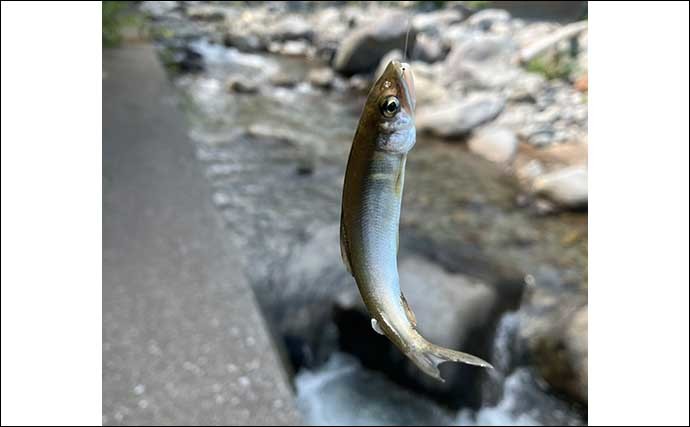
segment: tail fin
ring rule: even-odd
[[[436,345],[426,341],[420,348],[411,350],[408,355],[415,363],[417,366],[427,374],[443,382],[445,381],[440,375],[438,367],[440,364],[448,361],[457,362],[493,369],[492,365],[478,357],[458,351],[453,350]]]

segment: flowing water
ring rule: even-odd
[[[326,91],[305,83],[308,70],[321,65],[294,58],[248,54],[200,40],[190,44],[203,58],[205,69],[199,73],[172,75],[190,118],[190,134],[213,191],[213,201],[224,217],[229,236],[245,257],[245,269],[276,339],[282,343],[293,370],[299,405],[307,421],[313,424],[355,424],[525,425],[559,423],[574,425],[586,423],[577,410],[552,395],[528,366],[520,366],[514,337],[519,321],[518,309],[523,276],[545,264],[557,269],[563,282],[586,283],[586,213],[540,216],[516,199],[519,192],[513,179],[497,167],[469,153],[464,147],[421,136],[409,157],[401,226],[401,256],[418,253],[447,271],[472,275],[497,288],[503,301],[483,333],[487,353],[498,370],[480,378],[481,395],[475,404],[457,404],[425,394],[423,387],[407,387],[405,382],[360,361],[343,343],[344,331],[333,318],[333,305],[355,288],[340,262],[337,237],[341,187],[348,151],[365,95],[349,89]],[[228,93],[225,80],[235,74],[257,85],[258,93]],[[293,87],[280,87],[269,83],[278,73],[297,82]]]

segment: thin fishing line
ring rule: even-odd
[[[408,41],[410,29],[411,27],[411,19],[409,15],[407,18],[407,29],[406,33],[404,51],[403,58],[403,62],[406,62],[407,56]]]

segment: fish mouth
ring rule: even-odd
[[[415,88],[414,83],[414,76],[411,68],[408,63],[401,63],[399,62],[395,64],[398,71],[399,80],[402,84],[402,90],[404,93],[406,99],[405,100],[409,109],[410,114],[414,114],[415,107],[416,103]]]

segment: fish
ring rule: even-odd
[[[340,237],[341,255],[346,268],[353,276],[365,305],[371,317],[371,326],[378,333],[384,335],[423,372],[443,382],[438,367],[441,363],[450,361],[491,368],[489,363],[476,356],[442,347],[429,342],[418,332],[415,316],[400,288],[397,264],[399,241],[399,225],[407,155],[416,143],[415,112],[416,101],[413,72],[409,64],[394,60],[389,63],[369,92],[354,136],[345,173],[341,208]]]

